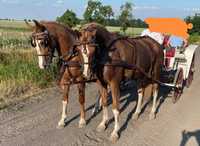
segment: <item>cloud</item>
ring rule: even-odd
[[[52,5],[54,7],[59,7],[63,5],[64,4],[64,0],[56,0],[54,4],[54,1]]]
[[[1,0],[2,3],[15,4],[17,4],[21,2],[18,0]]]
[[[184,11],[191,12],[200,12],[200,8],[184,8]]]
[[[153,6],[135,6],[134,9],[137,10],[159,10],[160,8],[161,7]]]
[[[56,3],[59,4],[63,4],[64,2],[64,0],[56,0]]]

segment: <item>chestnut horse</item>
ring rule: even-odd
[[[79,94],[80,112],[80,116],[79,127],[82,127],[86,125],[85,116],[85,82],[81,82],[84,80],[83,69],[84,68],[79,65],[75,65],[71,66],[70,65],[66,65],[66,63],[71,62],[81,63],[83,62],[83,58],[81,53],[77,52],[76,46],[79,36],[79,35],[78,31],[74,31],[70,28],[55,22],[39,22],[35,20],[33,20],[35,26],[33,26],[27,22],[25,23],[33,30],[31,42],[32,46],[36,49],[38,58],[39,66],[42,70],[48,67],[51,63],[54,56],[54,54],[55,50],[56,50],[59,57],[61,63],[60,70],[61,75],[60,84],[62,86],[64,93],[63,100],[62,115],[60,120],[58,123],[58,127],[64,127],[65,123],[67,108],[70,85],[74,83],[74,82],[78,82],[77,85],[78,90]]]
[[[157,42],[152,39],[148,37],[129,38],[121,37],[117,37],[117,35],[109,32],[107,29],[96,23],[91,23],[84,26],[81,30],[81,35],[80,39],[82,44],[86,51],[81,53],[86,53],[88,58],[89,64],[89,70],[90,76],[95,75],[100,82],[100,90],[103,108],[103,116],[102,120],[98,126],[96,131],[101,131],[105,130],[108,121],[107,100],[107,90],[108,86],[110,87],[112,96],[112,109],[114,116],[115,124],[114,129],[112,133],[110,139],[115,142],[119,137],[118,133],[119,129],[119,109],[120,87],[120,82],[127,78],[136,80],[137,84],[138,98],[136,110],[133,116],[133,119],[137,119],[141,111],[142,101],[145,88],[146,87],[151,84],[152,86],[153,105],[150,114],[150,120],[155,118],[157,96],[158,96],[159,85],[154,81],[160,79],[160,72],[163,59],[163,51],[161,46]],[[131,65],[135,65],[134,69],[127,68],[128,64]]]

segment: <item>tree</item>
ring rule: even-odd
[[[110,17],[114,16],[114,11],[113,13],[112,7],[107,5],[108,6],[104,6],[100,7],[100,13],[102,16],[104,20],[104,23],[102,24],[106,25],[107,21],[111,18]]]
[[[125,33],[125,32],[130,25],[131,25],[130,21],[131,21],[133,17],[132,13],[133,9],[133,4],[129,2],[126,2],[125,4],[120,7],[120,11],[121,11],[119,18],[120,26],[121,26],[121,30]]]
[[[200,35],[200,28],[199,30],[200,26],[200,16],[196,14],[194,15],[196,16],[191,17],[189,16],[185,18],[185,21],[188,23],[192,23],[193,25],[193,29],[189,30],[190,35],[191,34],[195,34],[194,33],[198,35]]]
[[[89,0],[87,6],[86,10],[85,11],[83,17],[84,15],[85,23],[94,22],[96,22],[101,24],[106,25],[106,22],[108,18],[109,20],[111,16],[114,16],[114,13],[111,6],[105,5],[107,6],[102,5],[102,3],[98,0]]]
[[[71,10],[67,9],[63,15],[59,17],[57,17],[57,20],[55,21],[57,21],[64,24],[69,26],[70,27],[75,27],[79,22],[78,18],[77,18],[75,13]]]

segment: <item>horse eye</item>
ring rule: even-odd
[[[44,45],[44,42],[42,41],[39,43],[42,45]]]

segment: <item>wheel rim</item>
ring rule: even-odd
[[[179,99],[182,94],[183,90],[183,70],[181,67],[178,72],[178,74],[175,84],[175,86],[178,87],[174,89],[173,97],[173,101],[174,103]]]

